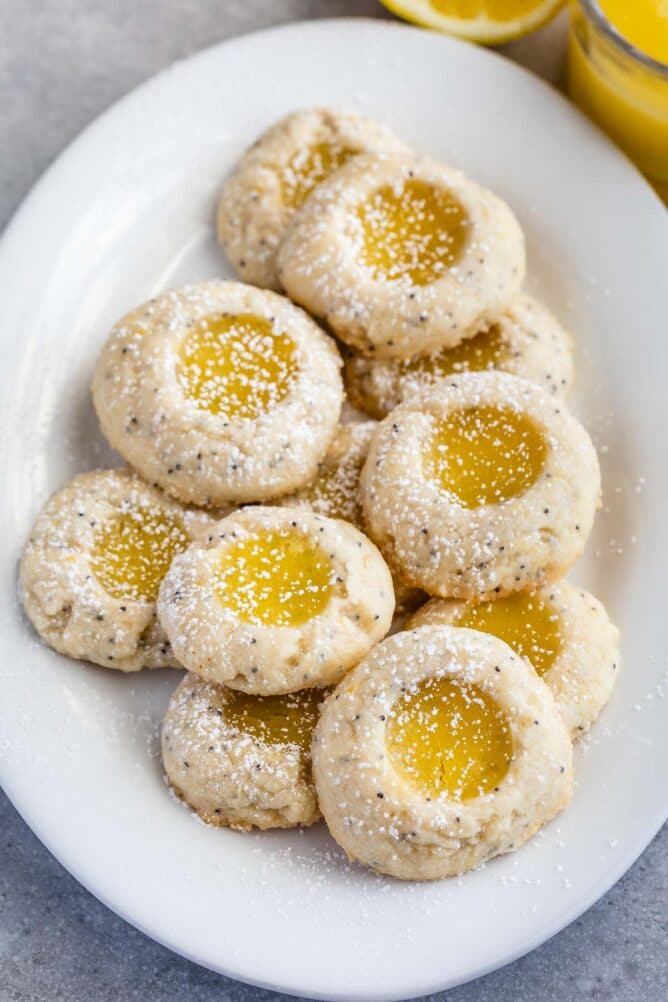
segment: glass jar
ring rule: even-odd
[[[568,89],[571,97],[587,115],[594,119],[640,168],[663,198],[668,203],[668,65],[645,54],[620,35],[604,16],[596,0],[572,0],[568,60]]]

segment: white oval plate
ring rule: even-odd
[[[52,852],[92,892],[139,929],[193,960],[242,980],[302,995],[331,999],[399,999],[449,987],[500,966],[540,944],[583,911],[620,877],[656,832],[666,812],[665,768],[668,737],[661,687],[665,680],[666,463],[665,459],[668,224],[661,205],[628,162],[561,98],[531,76],[493,54],[425,32],[371,21],[321,21],[265,32],[217,46],[173,67],[126,98],[84,133],[45,175],[14,220],[0,248],[2,320],[2,573],[6,600],[1,609],[0,779],[24,818]],[[241,834],[204,827],[168,795],[162,776],[156,733],[177,674],[162,672],[126,677],[68,661],[38,643],[14,601],[16,562],[33,518],[48,493],[78,471],[110,461],[90,404],[88,387],[93,361],[111,323],[123,311],[168,285],[228,273],[213,237],[212,222],[218,182],[245,146],[275,118],[296,107],[338,101],[390,123],[415,148],[458,164],[511,202],[527,232],[532,285],[577,334],[580,412],[596,439],[604,466],[605,504],[578,577],[605,601],[623,630],[625,667],[613,699],[577,760],[577,789],[571,807],[527,847],[461,879],[426,885],[400,884],[347,865],[322,826],[305,832]]]

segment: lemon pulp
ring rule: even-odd
[[[450,17],[457,18],[462,20],[473,19],[484,16],[494,21],[512,21],[534,13],[539,4],[536,0],[430,0],[431,6],[437,11]]]
[[[157,597],[160,584],[175,556],[186,549],[190,541],[181,521],[156,508],[145,506],[139,506],[132,510],[120,513],[102,525],[95,534],[90,562],[93,573],[106,592],[114,599],[134,601],[154,601]]]
[[[269,319],[251,314],[211,316],[195,325],[182,340],[177,361],[177,377],[183,393],[201,409],[230,418],[253,419],[280,403],[288,394],[298,367],[296,345],[286,333],[275,332]]]
[[[335,143],[322,142],[295,153],[283,171],[281,177],[283,201],[292,208],[299,208],[314,188],[328,177],[333,171],[342,166],[354,155],[355,151]]]
[[[496,368],[504,354],[505,342],[498,324],[462,342],[457,346],[434,355],[417,356],[411,359],[399,361],[398,365],[399,375],[423,375],[438,378],[465,371],[481,371]]]
[[[434,480],[463,507],[471,509],[482,505],[500,503],[521,494],[534,483],[540,474],[547,456],[548,446],[544,436],[528,416],[509,408],[482,405],[456,409],[436,422],[422,452],[426,475]]]
[[[534,593],[520,593],[473,606],[465,606],[454,620],[453,625],[470,628],[492,634],[507,643],[515,652],[529,660],[539,676],[544,676],[553,665],[563,646],[563,639],[558,616]]]
[[[333,565],[327,555],[303,534],[292,529],[273,529],[260,532],[236,541],[225,547],[220,557],[215,579],[215,590],[220,601],[242,620],[251,624],[278,627],[298,627],[323,612],[335,591],[335,577]]]
[[[356,210],[362,234],[360,258],[376,279],[388,281],[407,280],[416,285],[426,285],[438,279],[460,259],[469,231],[469,217],[458,199],[446,189],[416,179],[404,181],[400,186],[386,185],[378,189]]]
[[[390,711],[386,734],[388,752],[394,766],[416,787],[429,796],[436,797],[445,794],[456,799],[465,800],[493,791],[506,774],[512,758],[512,737],[508,723],[499,705],[478,686],[441,677],[426,679],[413,690],[400,696]]]
[[[298,746],[304,754],[310,752],[313,731],[318,718],[319,706],[327,692],[321,689],[308,689],[289,694],[260,697],[228,689],[225,694],[224,713],[226,721],[232,726],[266,744],[289,744]]]

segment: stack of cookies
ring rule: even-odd
[[[93,397],[103,432],[129,466],[81,474],[49,500],[36,522],[21,564],[21,592],[27,613],[45,641],[62,653],[122,671],[181,666],[188,670],[168,705],[161,738],[169,784],[206,822],[242,829],[309,825],[321,816],[349,857],[400,879],[431,879],[456,874],[520,845],[569,802],[572,785],[572,741],[591,727],[612,691],[618,662],[617,633],[597,599],[562,579],[584,549],[600,500],[600,473],[591,438],[563,403],[573,378],[571,338],[552,313],[522,292],[526,269],[524,235],[509,206],[458,170],[410,152],[389,129],[348,112],[318,109],[290,114],[247,150],[222,190],[217,222],[220,241],[242,282],[210,281],[167,292],[120,319],[102,348],[93,377]]]

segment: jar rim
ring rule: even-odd
[[[601,9],[597,0],[578,0],[584,13],[605,36],[609,40],[626,55],[640,63],[646,68],[668,79],[668,64],[648,55],[624,37],[611,23],[606,17]]]

